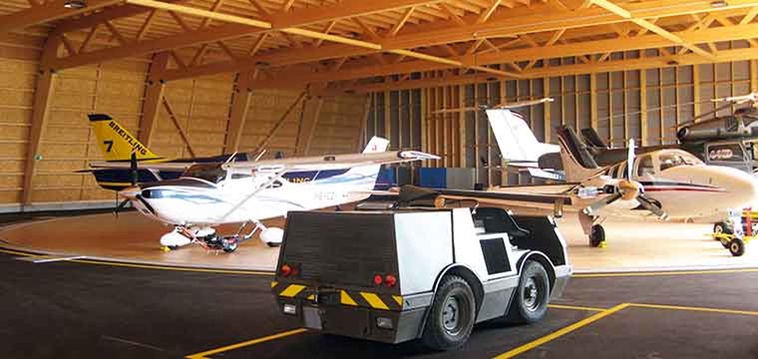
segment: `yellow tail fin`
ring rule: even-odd
[[[96,135],[99,146],[104,156],[106,161],[121,161],[130,160],[133,151],[136,155],[137,160],[154,160],[160,158],[149,150],[124,128],[109,116],[104,114],[92,114],[88,116]]]

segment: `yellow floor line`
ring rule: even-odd
[[[29,253],[21,252],[10,250],[4,249],[0,249],[0,253],[4,253],[14,255],[18,255],[22,256],[31,257],[38,256],[37,254],[33,254]]]
[[[599,312],[607,310],[607,308],[588,307],[582,306],[561,305],[559,304],[549,304],[548,306],[549,308],[560,309],[574,310],[587,311],[594,311]]]
[[[591,324],[599,320],[631,306],[629,303],[623,303],[608,309],[600,312],[596,314],[544,336],[531,342],[518,347],[495,357],[495,359],[502,359],[511,358],[551,341],[576,330]]]
[[[138,268],[145,269],[154,269],[172,271],[194,272],[207,273],[235,274],[250,275],[272,276],[275,273],[271,272],[245,271],[241,270],[206,269],[202,268],[174,267],[169,266],[147,265],[133,264],[129,263],[113,262],[90,260],[71,260],[70,262],[89,264],[93,264],[120,267]]]
[[[690,311],[708,312],[712,313],[731,314],[743,315],[758,316],[758,311],[751,311],[737,310],[718,308],[697,307],[681,306],[667,305],[649,304],[635,303],[631,303],[630,306],[632,307],[673,310]]]
[[[573,274],[571,278],[593,278],[616,277],[633,277],[656,276],[694,275],[713,274],[751,273],[758,272],[758,268],[744,268],[742,269],[705,270],[691,271],[673,271],[651,272],[639,272],[617,273],[597,273]]]
[[[286,337],[303,333],[307,331],[307,329],[301,328],[268,336],[247,341],[202,352],[188,355],[184,358],[191,359],[196,359],[207,358],[208,356],[245,347]]]

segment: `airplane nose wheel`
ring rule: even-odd
[[[604,228],[600,225],[592,225],[591,232],[589,238],[589,242],[591,247],[598,247],[602,246],[605,242],[605,233]]]

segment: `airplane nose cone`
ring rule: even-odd
[[[132,200],[136,199],[136,196],[141,192],[141,188],[138,186],[134,186],[123,189],[117,193],[122,197]]]
[[[724,182],[722,186],[729,192],[732,193],[730,207],[736,209],[758,205],[758,177],[733,168],[719,168],[719,174]]]

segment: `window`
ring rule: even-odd
[[[689,166],[702,164],[702,161],[693,155],[689,153],[683,151],[675,150],[661,152],[659,156],[660,166],[661,171],[672,168],[684,165],[688,165]]]
[[[225,179],[226,177],[226,171],[218,164],[197,164],[189,167],[182,175],[182,177],[190,177],[202,179],[215,184]]]
[[[637,176],[653,175],[655,173],[652,158],[650,155],[646,155],[639,158],[637,162]]]

